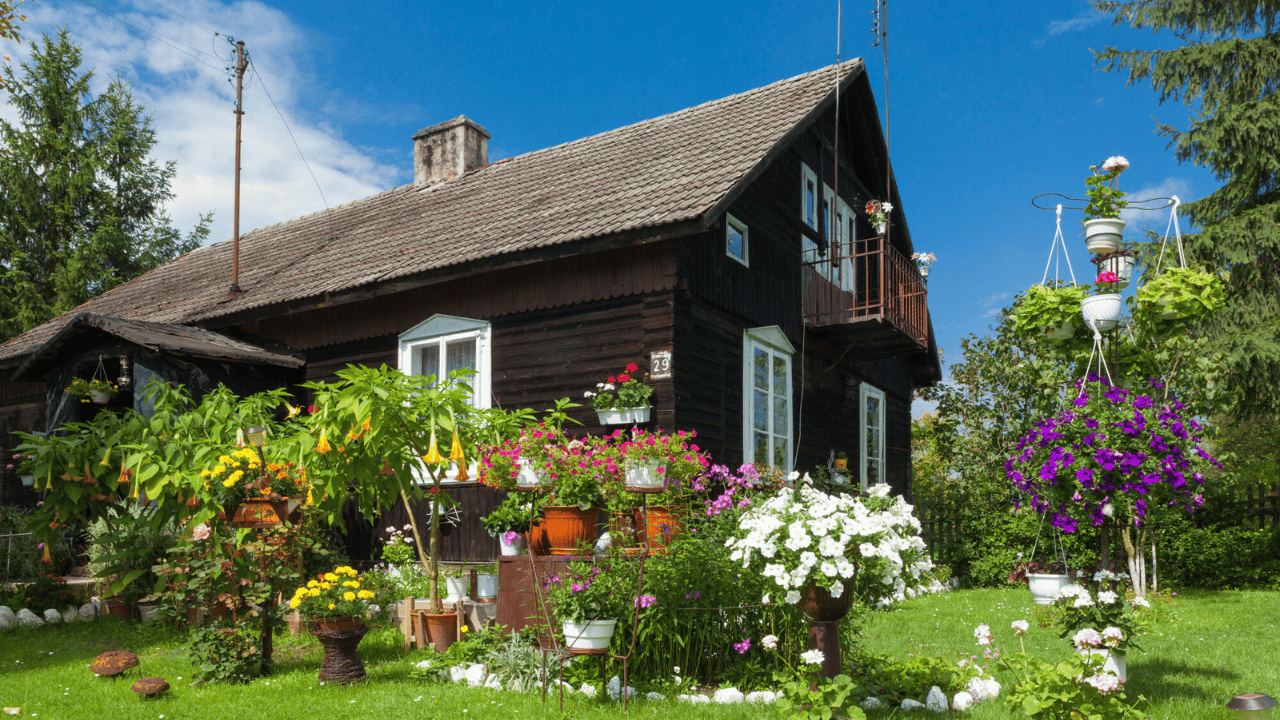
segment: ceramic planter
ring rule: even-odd
[[[1106,660],[1103,670],[1117,675],[1123,680],[1127,680],[1127,669],[1126,656],[1124,651],[1112,649],[1092,649],[1088,650],[1077,651],[1082,655],[1090,654],[1095,655],[1105,656]]]
[[[418,630],[419,618],[425,618],[425,626],[424,635],[432,644],[437,652],[444,653],[457,640],[458,620],[457,615],[452,613],[434,614],[425,613],[420,615],[415,613],[415,634]]]
[[[542,523],[549,545],[551,555],[571,555],[577,552],[577,548],[580,543],[592,544],[596,537],[596,527],[599,508],[590,508],[584,511],[575,506],[547,506],[545,510]]]
[[[1119,249],[1123,230],[1126,226],[1126,222],[1118,218],[1099,218],[1085,221],[1084,225],[1086,240],[1086,246],[1089,252],[1101,254],[1114,252]]]
[[[498,574],[477,573],[476,578],[477,602],[496,602],[498,591]]]
[[[531,462],[523,458],[518,458],[517,463],[520,469],[517,479],[517,485],[521,487],[535,487],[541,485],[543,480],[543,472],[535,470]]]
[[[162,606],[152,603],[139,603],[138,608],[140,619],[143,624],[153,622]]]
[[[644,464],[625,468],[625,483],[628,488],[651,489],[661,489],[664,485],[665,476],[663,472],[663,467],[658,461],[651,461]]]
[[[451,603],[458,601],[470,601],[469,593],[470,577],[449,577],[445,578],[448,594],[444,601]]]
[[[1085,326],[1090,328],[1095,327],[1100,331],[1107,331],[1112,329],[1118,324],[1122,307],[1121,296],[1117,293],[1109,293],[1090,297],[1082,301],[1082,316],[1085,322]]]
[[[833,598],[827,588],[811,584],[802,591],[799,607],[804,615],[811,620],[821,622],[834,622],[844,618],[848,613],[851,607],[853,593],[849,591],[844,592],[839,598]]]
[[[652,549],[666,547],[670,540],[683,531],[684,527],[683,517],[672,508],[661,506],[647,507],[643,512],[644,518],[644,532],[643,541]],[[637,510],[637,517],[641,517],[642,511]]]
[[[524,554],[527,544],[527,539],[523,536],[517,537],[513,543],[509,544],[499,536],[499,540],[501,553],[502,556],[518,556]]]
[[[598,419],[601,425],[632,424],[640,424],[649,422],[651,407],[641,407],[639,408],[623,408],[611,410],[597,410]]]
[[[1098,273],[1111,272],[1116,274],[1119,279],[1117,289],[1124,289],[1131,284],[1133,273],[1136,266],[1136,258],[1131,255],[1115,255],[1101,260],[1097,263]]]
[[[1052,604],[1055,594],[1062,588],[1070,584],[1070,577],[1065,574],[1041,574],[1027,573],[1028,586],[1034,599],[1035,604],[1046,605]]]
[[[848,462],[848,458],[836,458],[834,461],[834,468],[838,470],[842,470],[847,469]]]
[[[20,475],[22,486],[27,487],[34,487],[35,475]]]
[[[616,619],[610,619],[604,620],[598,619],[579,624],[567,621],[562,623],[566,644],[571,653],[578,654],[606,654],[616,627]]]
[[[92,401],[97,404],[106,404],[111,400],[112,394],[109,392],[90,392],[89,396]]]

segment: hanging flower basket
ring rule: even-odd
[[[1026,575],[1029,589],[1033,597],[1035,604],[1044,605],[1053,604],[1057,591],[1071,583],[1070,578],[1067,574],[1045,574],[1029,573]]]
[[[1123,231],[1127,224],[1126,222],[1118,218],[1098,218],[1084,221],[1084,225],[1087,249],[1093,253],[1113,253],[1119,249]]]
[[[1136,256],[1123,254],[1127,251],[1117,251],[1119,252],[1101,256],[1096,262],[1099,273],[1110,272],[1115,274],[1119,279],[1116,285],[1118,289],[1124,289],[1130,285],[1136,264]]]
[[[1095,327],[1100,331],[1107,331],[1112,329],[1118,324],[1122,307],[1121,296],[1117,293],[1106,293],[1086,298],[1081,304],[1081,313],[1086,327],[1091,328]]]
[[[664,485],[664,469],[662,464],[656,461],[650,461],[629,467],[625,469],[625,486],[630,490],[634,489],[642,492],[652,490],[660,490]]]

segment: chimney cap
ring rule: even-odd
[[[415,140],[447,130],[451,129],[460,125],[469,125],[483,135],[486,140],[492,137],[488,131],[482,126],[464,115],[460,115],[454,118],[422,129],[416,132],[411,138]]]

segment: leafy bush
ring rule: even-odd
[[[73,600],[73,596],[66,583],[60,576],[52,573],[42,573],[33,582],[17,585],[8,595],[0,591],[0,604],[6,605],[15,611],[25,607],[40,616],[46,609],[64,610]]]
[[[50,570],[58,570],[65,567],[70,556],[67,542],[49,543],[52,564],[44,565],[41,561],[44,549],[43,543],[33,535],[27,534],[32,510],[11,506],[0,506],[0,541],[5,557],[0,563],[0,582],[8,582],[33,579]]]
[[[1220,589],[1280,589],[1280,526],[1262,529],[1242,527],[1199,527],[1191,520],[1160,529],[1158,536],[1158,560],[1159,580],[1162,586],[1189,587]]]
[[[895,661],[887,656],[867,654],[856,650],[852,655],[853,679],[858,688],[857,697],[877,697],[893,707],[908,699],[924,702],[931,688],[938,685],[949,698],[963,690],[970,679],[985,675],[985,669],[978,662],[977,656],[962,657],[953,661],[940,654],[934,656],[912,653],[904,661]]]
[[[193,630],[190,635],[189,659],[197,669],[197,683],[210,682],[248,683],[259,675],[260,656],[258,650],[258,630],[254,624],[242,623],[237,626],[227,623],[209,624]]]

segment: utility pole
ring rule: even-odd
[[[244,114],[242,107],[243,78],[248,62],[246,57],[244,41],[237,41],[236,46],[237,59],[236,66],[236,100],[234,112],[236,119],[234,186],[232,282],[229,295],[233,297],[243,292],[238,284],[239,256],[239,239],[240,185],[242,118]]]

